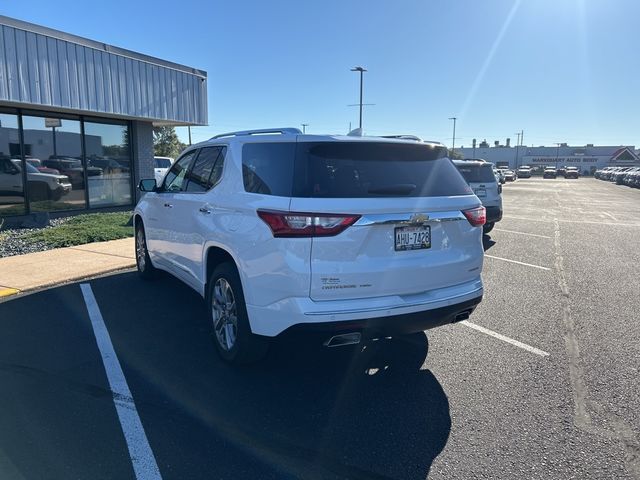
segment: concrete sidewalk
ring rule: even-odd
[[[18,293],[78,280],[85,278],[128,268],[135,266],[134,238],[127,238],[112,241],[87,244],[4,258],[0,258],[0,297],[4,297]]]

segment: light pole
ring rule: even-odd
[[[360,73],[360,89],[359,112],[359,128],[362,129],[362,122],[363,100],[363,73],[367,71],[366,69],[360,66],[356,66],[351,69],[351,71],[356,71]]]
[[[306,133],[306,127],[310,125],[307,123],[302,123],[301,125],[303,129],[303,134]]]
[[[189,146],[191,146],[192,145],[191,130],[190,126],[188,126],[188,132]]]
[[[517,138],[516,148],[515,161],[515,168],[517,171],[518,167],[518,158],[520,142],[520,132],[516,132]]]
[[[455,152],[455,141],[456,125],[457,117],[450,117],[449,120],[453,120],[453,130],[452,147],[451,152],[452,150],[452,157],[454,156]]]
[[[561,143],[556,143],[557,147],[556,154],[556,159],[555,164],[556,172],[558,168],[559,147],[560,149]]]

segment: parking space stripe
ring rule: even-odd
[[[493,230],[497,231],[515,234],[524,235],[541,238],[549,239],[553,238],[551,236],[547,236],[543,235],[529,233],[503,229],[495,228]]]
[[[89,284],[85,283],[80,285],[96,340],[102,359],[120,423],[127,445],[134,471],[137,480],[161,480],[161,476],[153,453],[150,446],[125,377],[111,341],[110,337],[95,297]]]
[[[541,266],[522,262],[518,261],[495,256],[489,255],[485,253],[485,257],[498,260],[530,267],[539,269],[547,271],[551,270],[551,268]]]
[[[540,356],[545,357],[550,355],[549,353],[526,344],[513,339],[493,331],[471,322],[467,321],[458,322],[463,325],[498,339],[508,343]]]

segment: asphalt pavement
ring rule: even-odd
[[[228,367],[217,358],[200,296],[167,274],[152,282],[141,281],[135,272],[120,273],[78,283],[3,300],[0,308],[0,479],[90,479],[111,478],[216,479],[256,478],[353,479],[464,479],[475,478],[640,479],[640,303],[640,209],[640,191],[590,179],[571,180],[531,178],[504,185],[504,218],[485,240],[485,299],[469,320],[408,337],[378,340],[365,346],[328,349],[306,342],[276,342],[264,362],[243,368]],[[140,443],[131,438],[143,438],[150,450],[134,455]],[[87,288],[95,295],[95,309],[87,308]],[[105,340],[116,354],[110,357]]]

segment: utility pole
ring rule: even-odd
[[[190,146],[192,145],[191,130],[189,125],[188,128],[188,134],[189,144]]]
[[[556,170],[558,169],[558,165],[559,149],[561,145],[561,143],[556,143],[557,147],[556,153],[556,157],[555,166]]]
[[[356,66],[351,69],[351,71],[355,71],[360,73],[360,89],[359,112],[359,128],[362,129],[362,123],[363,101],[363,73],[367,71],[366,69],[360,66]]]
[[[449,120],[453,120],[453,129],[452,148],[452,154],[451,156],[453,157],[455,153],[455,141],[456,129],[456,125],[457,117],[450,117]]]
[[[303,134],[307,133],[306,132],[306,127],[310,125],[307,123],[302,123],[301,125],[303,129]]]
[[[515,157],[515,167],[516,171],[518,167],[518,157],[520,142],[520,138],[521,134],[520,132],[516,132],[517,138],[516,148]]]

